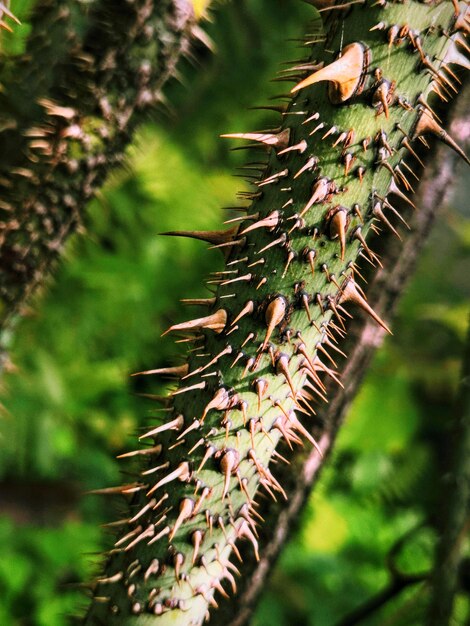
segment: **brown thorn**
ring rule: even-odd
[[[224,244],[232,241],[235,237],[238,231],[238,225],[227,230],[215,231],[172,231],[160,233],[165,236],[176,236],[197,239],[215,245]]]
[[[179,513],[178,517],[175,522],[174,526],[170,533],[169,537],[169,541],[171,541],[184,521],[185,521],[191,517],[193,513],[195,505],[194,501],[190,498],[185,498],[180,501]]]
[[[366,52],[362,44],[356,42],[346,46],[342,51],[340,57],[330,64],[317,71],[295,86],[291,91],[293,93],[299,90],[321,81],[328,81],[332,83],[329,92],[329,96],[332,103],[337,104],[344,102],[351,98],[361,86],[364,70],[368,64]]]
[[[206,382],[202,382],[186,387],[180,388],[174,391],[170,394],[172,397],[196,390],[203,389],[206,387]]]
[[[307,212],[314,203],[321,202],[325,199],[328,194],[330,187],[330,182],[327,178],[323,177],[314,183],[312,190],[312,195],[308,202],[299,215],[301,218]]]
[[[181,462],[175,470],[163,478],[159,481],[147,492],[147,496],[151,495],[155,491],[162,486],[168,483],[177,478],[183,481],[188,480],[191,474],[188,462]]]
[[[163,424],[157,427],[152,429],[139,437],[139,440],[156,435],[158,433],[163,432],[167,430],[175,430],[180,431],[184,423],[184,417],[181,413],[173,420],[169,422]]]
[[[339,299],[339,303],[348,302],[352,302],[360,307],[367,313],[387,332],[392,335],[393,333],[385,323],[375,312],[366,300],[355,283],[352,279],[348,279],[346,283],[343,287]]]
[[[270,338],[274,330],[283,320],[285,316],[287,308],[287,303],[284,297],[279,296],[270,302],[266,309],[265,316],[265,320],[267,325],[267,329],[264,341],[261,348],[261,352],[265,350],[268,344]]]
[[[466,163],[470,165],[470,160],[464,152],[446,131],[433,118],[425,108],[421,113],[421,114],[411,136],[412,141],[421,135],[430,133],[436,136],[450,147],[465,160]]]
[[[168,330],[163,333],[162,337],[170,332],[194,330],[211,329],[218,334],[224,330],[227,320],[227,312],[223,309],[219,309],[218,311],[208,316],[192,320],[171,326]]]
[[[239,233],[240,235],[244,235],[249,232],[259,228],[266,228],[269,230],[273,229],[279,224],[280,220],[279,211],[275,210],[271,214],[264,218],[252,224]]]

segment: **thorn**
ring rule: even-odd
[[[195,330],[210,329],[219,334],[224,330],[227,320],[227,312],[223,309],[219,309],[218,311],[208,316],[192,320],[171,326],[168,330],[161,335],[163,336],[169,333],[169,332]]]
[[[159,481],[148,491],[146,495],[148,496],[150,495],[159,488],[177,478],[183,482],[189,480],[191,474],[188,462],[181,462],[175,470],[163,478]],[[168,533],[170,530],[168,528]]]
[[[193,513],[195,505],[193,500],[190,498],[185,498],[180,501],[179,513],[178,517],[175,522],[175,524],[169,535],[169,541],[172,541],[175,535],[182,524],[185,521],[191,517]]]
[[[266,348],[274,330],[284,319],[287,308],[287,302],[285,298],[281,296],[278,296],[268,304],[265,314],[265,321],[267,325],[267,329],[264,341],[260,350],[262,353]]]
[[[351,98],[354,94],[359,93],[362,89],[369,60],[364,47],[359,43],[356,42],[348,45],[343,49],[339,58],[332,63],[315,72],[307,78],[295,86],[291,91],[292,93],[311,85],[323,81],[328,81],[332,83],[329,88],[329,95],[330,101],[334,104],[338,104],[346,101]]]
[[[289,362],[289,358],[287,354],[281,353],[277,359],[276,364],[276,370],[277,374],[282,373],[285,378],[288,385],[294,397],[296,396],[296,392],[294,388],[293,383],[289,370],[288,366]]]
[[[118,486],[92,490],[86,492],[87,495],[120,495],[132,493],[141,489],[143,487],[138,483],[130,483],[132,484],[120,485]]]
[[[249,274],[244,275],[236,278],[227,280],[220,283],[221,286],[223,286],[237,282],[250,282],[253,276],[250,272]]]
[[[251,300],[247,302],[243,308],[236,317],[235,317],[230,326],[232,327],[246,315],[250,315],[253,313],[254,309],[254,304],[252,300]]]
[[[310,116],[305,120],[302,123],[302,125],[304,125],[311,122],[311,121],[315,121],[319,119],[320,115],[319,112],[316,112]]]
[[[144,539],[149,537],[153,537],[155,533],[155,528],[154,524],[151,524],[132,541],[123,549],[127,552],[131,550],[139,543]],[[131,588],[129,586],[129,591]]]
[[[143,515],[149,510],[153,508],[156,504],[157,500],[153,497],[146,505],[141,508],[139,512],[132,517],[129,521],[129,524],[134,523]]]
[[[401,169],[399,165],[395,165],[394,172],[398,177],[397,181],[398,180],[402,182],[406,189],[408,192],[408,190],[414,193],[414,190],[412,186]],[[404,161],[400,161],[401,164],[404,164]]]
[[[194,565],[197,559],[199,552],[200,547],[203,537],[203,532],[200,530],[195,530],[191,535],[191,541],[193,546],[192,565]]]
[[[379,258],[368,246],[363,235],[362,236],[362,231],[361,227],[357,227],[354,231],[352,238],[358,239],[367,255],[372,263],[378,263],[379,267],[384,268]]]
[[[344,389],[344,386],[338,377],[332,369],[327,367],[326,365],[322,363],[322,362],[317,355],[315,358],[315,363],[317,368],[324,372],[342,388]]]
[[[316,275],[315,274],[315,266],[314,262],[316,257],[316,251],[308,248],[306,248],[304,252],[304,255],[310,265],[312,276]]]
[[[239,233],[240,235],[244,235],[249,232],[256,229],[261,228],[267,228],[268,230],[272,230],[279,224],[280,220],[279,211],[276,210],[266,217],[252,224]]]
[[[15,22],[16,24],[21,25],[21,21],[12,13],[8,7],[4,2],[0,2],[0,16],[3,17],[2,13],[3,14],[4,14]]]
[[[286,167],[285,169],[278,172],[262,180],[255,183],[258,187],[262,187],[271,184],[279,182],[279,180],[288,176],[289,175],[289,171]]]
[[[250,332],[245,339],[241,345],[242,348],[248,343],[255,337],[255,333],[254,332]]]
[[[401,163],[411,174],[419,183],[419,178],[416,174],[406,162],[407,161],[402,160]]]
[[[140,436],[139,439],[140,440],[144,438],[150,437],[162,432],[169,430],[175,430],[180,431],[184,424],[184,417],[181,413],[173,420],[169,422],[163,424],[155,428]]]
[[[117,541],[113,546],[118,547],[125,543],[130,539],[132,539],[142,531],[142,527],[143,526],[139,525]]]
[[[243,351],[240,351],[237,355],[235,359],[230,367],[232,369],[240,359],[244,357],[245,355]]]
[[[312,190],[312,195],[309,200],[307,204],[304,208],[300,213],[301,218],[310,208],[314,203],[321,202],[325,199],[329,192],[330,188],[330,182],[328,178],[322,177],[316,181],[313,185]]]
[[[269,469],[260,462],[256,456],[254,449],[248,451],[247,457],[252,460],[259,474],[262,478],[261,483],[263,483],[263,478],[271,486],[277,491],[281,493],[286,500],[288,499],[286,493],[279,483],[272,474]],[[266,483],[264,486],[266,487]]]
[[[338,302],[341,304],[345,302],[352,302],[360,307],[367,313],[387,332],[392,336],[392,332],[382,319],[379,317],[368,303],[353,280],[349,279],[342,289]]]
[[[201,422],[203,422],[208,413],[211,409],[220,410],[224,410],[228,408],[232,405],[233,400],[230,396],[228,391],[224,387],[220,387],[215,393],[212,399],[206,406],[204,410],[201,418]]]
[[[385,198],[384,200],[383,198],[383,205],[394,213],[396,216],[404,225],[408,230],[411,230],[411,227],[409,225],[399,212],[393,207],[389,201]]]
[[[206,382],[201,382],[190,386],[180,388],[170,393],[172,394],[169,394],[173,397],[177,395],[200,389],[204,389],[206,385]]]
[[[211,587],[212,587],[221,593],[222,596],[228,600],[229,596],[223,587],[218,579],[213,579],[211,583]]]
[[[212,488],[206,487],[204,487],[198,500],[195,505],[194,512],[193,510],[193,515],[196,515],[200,510],[204,502],[212,493]],[[208,450],[212,449],[211,450],[213,455],[214,451],[215,450],[211,447],[213,446],[208,446]],[[198,468],[198,472],[200,471]],[[207,450],[206,453],[207,455]]]
[[[322,137],[321,139],[322,141],[332,134],[337,134],[338,130],[336,126],[332,125],[330,129],[326,131],[326,132]]]
[[[383,80],[376,89],[373,94],[372,98],[372,102],[373,106],[377,109],[377,116],[383,111],[385,115],[386,119],[389,119],[389,104],[393,98],[393,94],[395,90],[395,82],[390,83],[388,80]]]
[[[372,212],[374,216],[387,226],[392,233],[396,235],[399,240],[403,240],[398,232],[393,226],[384,214],[382,209],[381,202],[376,202],[373,207]]]
[[[430,133],[438,137],[442,141],[450,147],[465,160],[466,163],[470,165],[470,160],[461,148],[439,124],[433,118],[426,109],[423,109],[412,134],[410,139],[414,140],[422,135]]]
[[[199,429],[201,425],[201,421],[197,419],[194,419],[191,425],[186,428],[177,438],[177,442],[178,441],[184,437],[190,432],[194,430],[198,430]]]
[[[350,152],[346,152],[343,157],[344,166],[345,166],[344,172],[344,176],[347,176],[356,157],[351,153]]]
[[[159,560],[155,558],[154,558],[146,570],[144,574],[144,581],[147,582],[150,577],[151,576],[157,576],[160,568]]]
[[[216,301],[216,297],[212,298],[208,298],[192,299],[182,299],[180,300],[183,304],[192,306],[197,305],[210,307],[214,305]]]
[[[184,376],[188,373],[189,367],[188,363],[183,365],[172,367],[162,368],[144,371],[139,372],[131,374],[131,376],[148,375],[166,375],[172,377],[180,378]]]
[[[290,449],[293,450],[292,441],[295,443],[300,443],[300,438],[298,441],[296,436],[293,437],[291,433],[286,429],[285,424],[285,416],[278,416],[274,421],[272,425],[272,429],[277,428],[281,433]]]
[[[276,246],[282,246],[286,241],[287,237],[285,233],[282,233],[281,236],[269,244],[268,244],[256,252],[257,255],[262,253],[266,251],[266,250]],[[267,280],[266,276],[265,278],[265,282]]]
[[[151,455],[160,456],[162,449],[162,445],[158,443],[158,445],[148,448],[141,449],[122,454],[117,456],[116,459],[128,458],[136,456],[140,456]]]
[[[404,137],[401,143],[410,153],[420,164],[424,169],[425,165],[416,152],[412,147],[407,137]]]
[[[186,379],[192,376],[200,373],[204,371],[216,363],[219,359],[228,354],[232,354],[232,347],[229,345],[219,353],[210,361],[205,365],[200,367],[186,375],[183,379]]]
[[[405,202],[410,205],[413,209],[418,210],[416,206],[398,187],[394,179],[392,177],[387,194],[395,194]]]
[[[277,133],[239,133],[225,134],[221,135],[222,138],[239,139],[244,139],[261,143],[267,146],[277,148],[283,150],[288,147],[290,136],[290,129],[285,129]]]
[[[77,111],[70,107],[65,107],[61,106],[52,100],[46,98],[42,98],[37,101],[42,107],[46,109],[47,115],[52,116],[64,118],[66,120],[71,120],[77,115]]]
[[[185,559],[184,560],[184,555],[181,553],[177,553],[174,557],[173,563],[175,572],[175,578],[177,583],[181,582],[180,581],[180,571]],[[169,539],[170,541],[170,536]]]
[[[148,546],[156,542],[166,535],[170,533],[170,528],[171,527],[167,526],[164,528],[148,542]]]
[[[333,211],[335,211],[331,216],[329,222],[329,227],[330,237],[333,239],[339,238],[340,246],[340,257],[342,261],[344,260],[346,244],[347,214],[347,210],[343,207],[338,207]]]
[[[303,154],[306,150],[308,146],[306,140],[303,140],[298,143],[278,152],[278,156],[280,156],[289,152],[293,151],[297,151],[301,154]]]
[[[224,476],[224,483],[222,495],[222,500],[224,500],[229,490],[230,478],[233,474],[235,474],[238,467],[239,461],[239,456],[238,452],[234,449],[229,448],[224,451],[222,456],[220,460],[220,468]]]
[[[325,127],[325,123],[321,122],[309,133],[309,136],[311,136],[317,132],[317,131],[322,129]]]
[[[228,229],[229,230],[211,231],[172,231],[161,233],[161,235],[168,236],[176,236],[197,239],[215,245],[227,244],[232,242],[236,236],[238,231],[238,225]]]
[[[261,400],[268,390],[269,384],[265,379],[261,378],[257,378],[253,381],[253,385],[257,394],[258,398],[258,411],[260,411],[261,405]]]
[[[260,560],[259,551],[259,547],[258,542],[251,529],[247,521],[244,518],[241,523],[236,530],[237,532],[237,536],[240,538],[244,537],[251,541],[253,546],[256,560],[258,561]]]
[[[283,270],[282,277],[283,278],[285,277],[289,267],[291,263],[294,259],[296,257],[296,253],[291,249],[288,251],[288,255],[287,260],[285,266]]]
[[[313,445],[321,457],[323,458],[323,453],[318,443],[305,427],[301,423],[296,416],[294,411],[291,411],[289,415],[289,420],[292,424],[294,429],[300,432],[303,436],[307,438],[309,442]]]
[[[436,113],[425,99],[422,93],[421,93],[417,100],[417,102],[423,106],[429,113],[433,118],[442,123],[442,121]],[[406,135],[402,129],[397,126],[398,129]]]

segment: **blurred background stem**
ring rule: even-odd
[[[459,567],[462,557],[462,545],[470,530],[470,327],[470,323],[465,346],[459,389],[453,411],[447,416],[449,432],[448,441],[448,472],[441,477],[441,506],[438,520],[440,535],[437,545],[434,571],[431,581],[431,600],[428,619],[428,626],[447,626],[451,624],[456,591],[458,585]]]

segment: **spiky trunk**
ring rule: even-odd
[[[266,499],[260,502],[259,512],[265,520],[259,531],[261,559],[257,563],[248,550],[244,551],[243,577],[238,581],[239,593],[224,600],[210,620],[214,626],[243,626],[248,623],[254,607],[263,590],[271,570],[291,531],[298,523],[299,515],[320,475],[351,404],[377,350],[381,346],[385,333],[370,317],[357,316],[346,322],[348,334],[342,346],[348,358],[339,364],[344,389],[335,388],[333,384],[328,385],[329,403],[318,407],[318,417],[323,423],[317,434],[325,456],[321,460],[312,448],[297,449],[289,461],[297,468],[294,477],[290,466],[280,465],[275,474],[285,487],[289,499],[286,507]],[[434,146],[414,199],[419,209],[408,216],[411,229],[403,243],[391,233],[382,233],[373,244],[385,262],[383,270],[366,272],[368,281],[367,294],[369,303],[380,316],[390,320],[407,283],[413,275],[416,264],[437,215],[436,207],[445,208],[457,183],[456,178],[458,155],[449,153],[446,145]],[[470,114],[467,103],[470,91],[468,86],[448,116],[449,129],[463,143],[469,145]]]
[[[25,301],[28,296],[44,279],[68,237],[81,223],[86,203],[101,185],[110,168],[120,163],[136,125],[150,109],[161,101],[163,84],[173,75],[180,55],[188,52],[190,39],[195,22],[191,3],[187,0],[144,0],[108,2],[104,0],[96,0],[90,4],[65,1],[41,0],[36,4],[31,34],[24,57],[9,61],[3,69],[0,108],[2,115],[0,169],[0,330]]]
[[[181,381],[165,401],[165,420],[140,437],[150,444],[131,454],[145,460],[136,482],[115,490],[132,496],[130,514],[120,522],[123,528],[108,559],[102,579],[98,580],[85,624],[171,624],[195,626],[202,623],[217,604],[216,595],[228,593],[221,583],[227,580],[234,593],[240,540],[249,540],[258,558],[257,525],[262,523],[255,506],[261,490],[282,501],[286,494],[272,467],[273,461],[289,454],[289,449],[300,443],[312,444],[320,456],[321,449],[310,433],[316,424],[312,404],[327,398],[326,377],[341,385],[334,356],[342,347],[350,304],[367,312],[386,332],[388,328],[370,306],[360,285],[360,264],[381,265],[380,257],[371,249],[370,240],[382,227],[403,238],[407,231],[396,222],[407,217],[395,211],[397,198],[412,208],[413,180],[427,134],[437,135],[461,155],[460,149],[441,126],[432,109],[439,100],[446,102],[458,89],[458,65],[466,65],[464,33],[467,26],[464,6],[448,1],[430,4],[414,1],[381,5],[373,1],[330,10],[326,25],[326,39],[313,47],[312,57],[293,69],[294,98],[281,108],[284,123],[276,132],[236,134],[269,149],[271,154],[244,216],[224,233],[181,233],[205,239],[225,252],[227,268],[212,280],[218,284],[216,297],[206,302],[207,313],[188,322],[172,326],[169,331],[183,333],[195,344],[184,367],[167,370]]]

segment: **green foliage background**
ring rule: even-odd
[[[218,255],[197,242],[157,236],[162,230],[219,228],[222,218],[219,208],[236,204],[235,194],[247,185],[232,173],[247,155],[230,151],[218,134],[269,127],[275,118],[263,111],[246,109],[282,92],[284,83],[269,83],[283,61],[303,56],[296,41],[313,14],[309,6],[281,0],[241,0],[219,4],[208,30],[216,45],[216,55],[198,49],[198,67],[184,66],[181,85],[174,83],[167,89],[169,108],[143,126],[129,151],[126,166],[111,175],[105,188],[89,208],[82,234],[73,238],[55,278],[6,340],[11,357],[10,372],[3,377],[0,436],[0,623],[4,626],[62,626],[83,602],[75,584],[90,579],[102,543],[100,524],[116,519],[116,506],[93,496],[80,497],[81,492],[125,481],[125,463],[115,461],[115,456],[133,448],[137,434],[157,416],[153,403],[136,394],[162,392],[157,380],[128,377],[131,372],[163,366],[174,359],[182,349],[160,335],[170,322],[186,317],[178,298],[210,295],[201,280],[220,266]],[[310,502],[297,531],[278,564],[254,621],[257,626],[334,626],[346,614],[385,587],[389,580],[385,559],[396,541],[409,533],[397,558],[401,570],[413,574],[430,569],[435,538],[433,519],[444,513],[437,506],[446,447],[446,424],[457,382],[467,316],[470,268],[470,225],[461,207],[466,205],[463,191],[442,214],[394,324],[394,335],[380,351],[343,429],[335,452]],[[426,586],[414,585],[363,624],[422,625]],[[20,51],[28,20],[13,36],[1,35],[4,53]],[[459,594],[454,624],[470,623],[469,597]],[[16,4],[24,17],[29,2]]]

